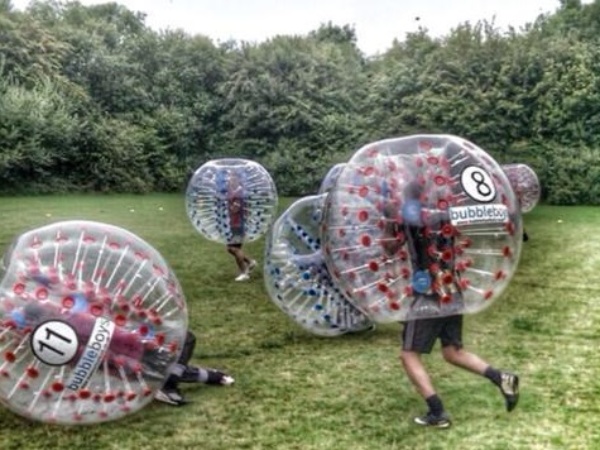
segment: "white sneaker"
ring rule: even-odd
[[[236,281],[245,281],[250,279],[249,274],[245,273],[242,273],[236,277],[235,280]]]

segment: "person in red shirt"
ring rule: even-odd
[[[250,272],[256,267],[256,261],[248,256],[242,249],[245,232],[245,211],[244,198],[242,194],[242,187],[237,180],[237,178],[232,178],[230,182],[230,192],[227,204],[229,223],[231,233],[227,245],[227,251],[234,257],[239,270],[239,274],[234,281],[244,281],[249,279]]]

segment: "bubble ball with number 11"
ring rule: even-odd
[[[103,223],[83,221],[68,221],[56,223],[29,231],[19,236],[5,254],[0,269],[0,402],[15,412],[29,419],[62,424],[88,424],[114,420],[138,411],[152,401],[156,391],[161,388],[182,348],[187,327],[187,310],[181,288],[175,276],[159,253],[145,241],[124,229]]]

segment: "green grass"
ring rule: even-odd
[[[600,233],[600,208],[540,206],[524,217],[531,240],[525,244],[519,269],[504,296],[483,313],[467,317],[464,336],[467,347],[499,367],[516,370],[522,378],[522,399],[514,413],[506,414],[498,390],[486,380],[445,364],[437,351],[425,360],[455,425],[444,431],[417,428],[411,422],[413,415],[423,412],[423,403],[411,387],[398,362],[399,325],[386,325],[366,334],[329,338],[314,337],[293,323],[268,299],[259,268],[250,283],[232,283],[236,270],[233,260],[220,245],[209,242],[196,233],[185,215],[182,195],[156,195],[148,196],[59,196],[20,198],[0,198],[0,247],[23,231],[61,219],[84,219],[102,221],[126,228],[151,243],[172,266],[186,293],[190,314],[190,323],[200,340],[194,359],[195,363],[222,368],[236,377],[234,387],[183,386],[191,404],[177,409],[156,402],[123,420],[94,426],[64,427],[31,422],[0,408],[0,450],[19,450],[44,448],[87,449],[425,449],[577,449],[600,448],[600,357]],[[263,261],[263,240],[247,245],[248,253]]]

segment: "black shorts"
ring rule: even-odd
[[[442,348],[451,345],[458,349],[462,349],[462,331],[463,315],[454,315],[452,316],[414,320],[405,322],[402,337],[402,349],[406,351],[412,351],[424,354],[430,353],[437,339],[441,340]]]
[[[228,242],[227,247],[230,247],[240,249],[242,248],[242,244],[240,243],[229,243]]]

